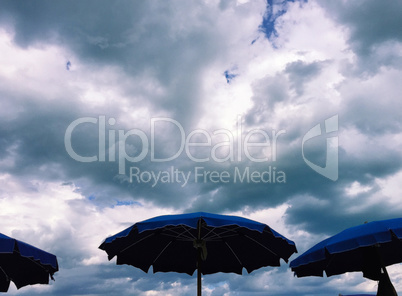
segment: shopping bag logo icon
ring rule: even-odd
[[[317,124],[317,125],[310,129],[304,136],[302,142],[302,155],[304,160],[313,170],[327,178],[335,182],[338,178],[338,136],[326,137],[326,160],[325,167],[319,166],[310,161],[305,157],[304,150],[304,146],[305,142],[322,134],[321,129],[321,124]],[[326,134],[338,131],[338,114],[325,120],[325,132]]]

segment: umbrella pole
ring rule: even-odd
[[[197,247],[197,296],[201,296],[202,290],[201,270],[201,248],[199,247]],[[201,219],[198,220],[197,228],[198,236],[197,235],[198,242],[201,238]]]
[[[383,273],[382,274],[378,285],[377,296],[392,296],[397,296],[396,290],[395,289],[389,277],[389,275],[384,265],[382,268],[383,269]]]
[[[201,262],[201,251],[198,247],[197,254],[197,296],[201,296],[202,287],[201,274],[200,266]]]
[[[397,296],[396,290],[395,289],[391,281],[385,265],[382,259],[379,248],[381,246],[377,245],[376,244],[375,248],[382,271],[383,271],[381,275],[380,274],[380,279],[378,285],[377,296]]]

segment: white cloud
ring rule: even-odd
[[[362,186],[359,182],[355,181],[350,185],[351,186],[345,189],[347,195],[352,196],[352,197],[357,195],[361,193],[368,192],[368,191],[373,188],[370,186]]]
[[[346,40],[347,36],[344,28],[327,17],[325,10],[313,1],[302,4],[296,0],[294,3],[289,3],[289,8],[286,14],[285,14],[277,20],[277,29],[279,37],[273,41],[277,47],[285,52],[307,59],[308,61],[334,59],[340,59],[348,56]]]

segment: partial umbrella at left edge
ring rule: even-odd
[[[56,256],[19,240],[12,238],[0,233],[0,292],[7,292],[11,281],[15,284],[18,289],[28,285],[41,284],[49,284],[49,277],[53,279],[54,273],[58,271],[58,264]]]
[[[241,274],[244,267],[249,273],[259,268],[269,266],[280,266],[280,258],[287,262],[290,256],[297,251],[294,242],[286,238],[265,224],[241,217],[200,212],[186,214],[160,216],[137,223],[117,234],[106,239],[99,248],[107,252],[109,260],[116,256],[118,265],[123,264],[131,265],[141,269],[146,273],[152,265],[154,272],[166,272],[170,271],[184,273],[191,275],[197,270],[198,295],[201,295],[201,274],[210,274],[220,272]]]

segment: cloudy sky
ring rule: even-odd
[[[341,1],[231,0],[223,1],[44,1],[26,2],[9,0],[0,2],[0,210],[1,232],[37,246],[57,255],[60,269],[51,285],[22,288],[19,292],[12,284],[10,294],[23,295],[195,295],[196,278],[175,273],[147,274],[130,266],[116,266],[98,247],[105,238],[134,223],[157,215],[201,211],[245,216],[265,223],[295,242],[300,254],[319,241],[344,229],[364,222],[401,216],[402,144],[401,110],[402,76],[402,2],[369,0]],[[377,283],[363,279],[361,272],[326,278],[295,278],[285,262],[279,268],[266,268],[244,275],[219,274],[203,277],[204,295],[331,295],[376,291]],[[396,289],[402,292],[402,267],[396,264],[388,269]]]

